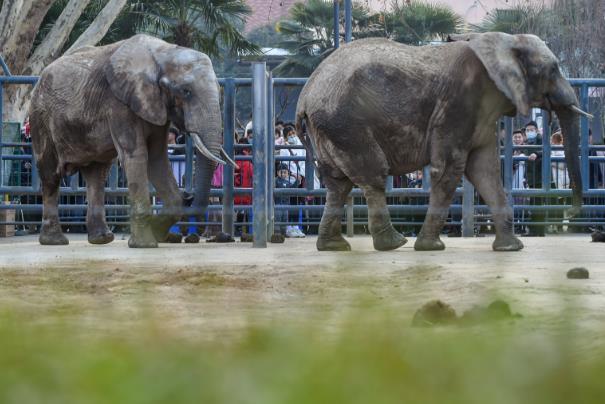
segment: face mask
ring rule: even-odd
[[[527,130],[526,135],[529,141],[530,140],[535,140],[537,136],[537,133],[534,131],[528,131]]]
[[[289,136],[287,140],[288,143],[291,144],[296,144],[296,140],[295,136]]]

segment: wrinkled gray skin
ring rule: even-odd
[[[463,175],[467,176],[490,207],[496,228],[493,250],[510,251],[523,249],[523,243],[513,235],[513,212],[502,187],[497,137],[495,133],[496,121],[502,115],[528,114],[532,106],[557,112],[565,140],[565,154],[573,190],[574,211],[578,213],[582,200],[578,148],[579,140],[578,115],[569,108],[578,103],[573,90],[560,73],[556,58],[543,42],[536,36],[486,33],[457,37],[457,41],[437,46],[410,47],[383,39],[358,40],[340,48],[328,57],[312,75],[301,93],[297,109],[297,133],[304,139],[301,122],[306,121],[308,133],[318,161],[318,171],[327,188],[327,203],[320,225],[317,246],[318,250],[349,250],[350,246],[341,234],[341,219],[346,198],[354,183],[363,189],[369,207],[369,226],[375,249],[390,250],[402,246],[407,240],[393,228],[386,205],[385,188],[387,175],[404,175],[430,163],[431,188],[429,209],[415,245],[415,250],[441,250],[445,248],[439,237],[455,190]]]
[[[218,158],[222,141],[218,83],[209,58],[200,52],[176,46],[146,35],[136,35],[130,39],[101,47],[87,47],[60,58],[44,69],[34,91],[30,112],[32,140],[42,186],[44,209],[39,243],[53,245],[69,243],[59,225],[57,204],[60,178],[80,170],[86,180],[88,205],[87,222],[89,242],[95,244],[109,243],[114,238],[105,221],[104,184],[113,159],[118,156],[127,176],[131,208],[131,235],[128,243],[129,247],[157,247],[157,242],[163,239],[171,225],[179,219],[183,201],[172,173],[167,153],[167,128],[171,122],[182,131],[197,133],[210,153]],[[208,198],[212,174],[216,163],[209,158],[198,156],[198,175],[196,180],[200,199]],[[149,192],[149,180],[165,205],[161,215],[151,216]]]

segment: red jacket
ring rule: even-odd
[[[239,170],[238,168],[235,173],[234,183],[235,187],[252,188],[253,184],[253,165],[251,161],[238,161]],[[239,195],[234,197],[234,205],[252,205],[252,195]]]

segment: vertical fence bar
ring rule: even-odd
[[[333,5],[334,3],[333,10],[333,24],[334,48],[338,48],[340,44],[340,24],[339,17],[340,13],[339,4],[339,0],[334,0]]]
[[[352,38],[352,0],[346,0],[344,1],[345,11],[345,42],[351,42]]]
[[[462,237],[474,237],[474,216],[475,212],[474,207],[474,200],[475,190],[473,185],[464,175],[463,180],[462,223],[461,227]]]
[[[551,147],[550,138],[551,134],[550,127],[550,117],[547,111],[542,111],[543,120],[542,121],[543,126],[542,153],[543,153],[542,160],[542,187],[544,191],[550,191],[551,187]],[[548,211],[546,214],[548,218]]]
[[[110,190],[114,191],[117,190],[118,186],[118,163],[116,160],[112,165],[110,170],[109,177],[109,186]]]
[[[513,176],[513,144],[512,139],[513,123],[512,118],[504,118],[505,128],[504,151],[504,187],[508,202],[512,207],[513,200],[512,196]]]
[[[3,149],[2,144],[4,140],[3,133],[4,120],[3,115],[3,100],[4,84],[0,76],[0,188],[3,184],[3,177],[4,161],[2,157],[3,155]],[[0,60],[1,60],[3,65],[5,64],[0,55]]]
[[[266,127],[265,131],[267,135],[266,140],[267,180],[266,194],[267,212],[267,236],[269,240],[274,233],[274,223],[275,219],[274,210],[275,205],[274,200],[275,170],[275,147],[274,134],[275,130],[274,117],[274,86],[272,74],[270,71],[267,78],[267,104]]]
[[[266,169],[266,130],[267,85],[266,62],[252,62],[253,86],[252,85],[253,104],[253,247],[258,248],[267,248],[267,232],[266,191],[267,183]]]
[[[581,174],[583,187],[583,191],[587,191],[589,188],[589,137],[588,130],[589,132],[588,118],[581,114],[580,121],[581,147]],[[580,91],[580,101],[581,109],[589,113],[588,84],[582,84]]]
[[[422,183],[422,187],[424,191],[429,191],[430,189],[430,165],[426,165],[428,166],[423,167]]]
[[[234,143],[235,121],[235,82],[233,78],[225,79],[224,90],[224,99],[223,138],[224,149],[230,158],[234,160]],[[223,181],[222,232],[230,234],[234,234],[234,168],[228,164],[223,167]]]
[[[354,235],[354,199],[352,195],[347,196],[346,217],[346,229],[347,237],[353,237]]]
[[[191,193],[193,192],[193,157],[194,151],[192,145],[192,140],[190,136],[186,136],[186,155],[185,178],[185,188],[186,192]]]

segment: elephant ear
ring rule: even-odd
[[[167,121],[167,112],[165,103],[162,96],[159,84],[160,68],[154,57],[154,53],[170,46],[163,41],[146,35],[136,35],[122,43],[110,58],[104,72],[113,95],[126,105],[138,116],[146,121],[159,126],[165,125]]]
[[[522,115],[528,115],[530,110],[529,84],[523,69],[520,58],[521,49],[518,45],[518,38],[512,35],[501,33],[491,32],[489,33],[468,35],[460,39],[468,41],[470,47],[485,67],[490,77],[497,87],[516,107],[518,112]],[[455,41],[456,37],[451,39]]]

